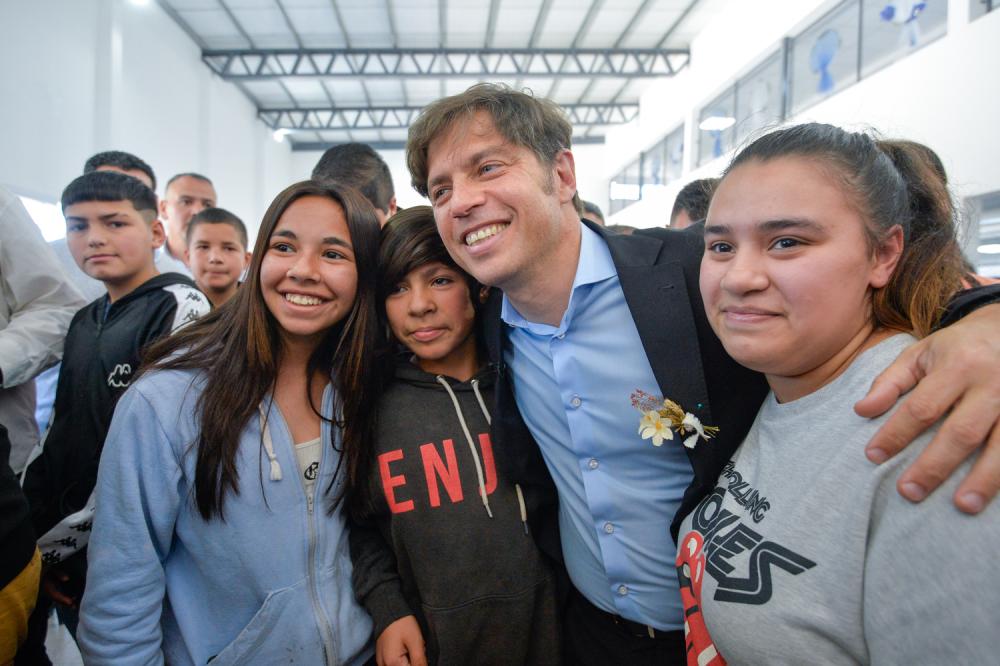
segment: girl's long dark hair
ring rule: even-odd
[[[358,437],[368,437],[374,426],[374,401],[368,396],[377,394],[379,387],[366,376],[376,346],[378,326],[375,296],[379,227],[372,205],[353,189],[337,185],[303,181],[288,187],[275,198],[262,219],[246,281],[229,302],[150,348],[144,361],[142,372],[160,369],[194,369],[204,373],[204,387],[198,400],[199,434],[196,443],[195,499],[200,514],[206,521],[217,515],[222,519],[226,493],[239,494],[240,481],[236,462],[242,434],[268,392],[273,389],[281,361],[280,328],[264,302],[260,281],[261,265],[272,235],[283,213],[295,200],[309,195],[333,199],[343,210],[351,238],[358,276],[355,302],[346,317],[331,329],[308,361],[308,377],[318,372],[330,377],[336,392],[335,415],[346,442]],[[330,504],[331,511],[343,497],[339,493]],[[308,386],[304,386],[303,400],[310,400]]]
[[[386,316],[385,301],[392,291],[411,271],[432,262],[439,262],[453,269],[465,278],[476,317],[475,335],[480,359],[485,357],[479,316],[483,306],[479,298],[481,284],[457,265],[447,251],[436,227],[432,207],[424,205],[410,207],[394,215],[382,229],[379,256],[377,296],[381,336],[377,357],[377,369],[371,374],[380,376],[384,386],[390,377],[397,352],[401,347],[391,334]],[[347,473],[344,480],[347,510],[354,520],[363,521],[373,512],[372,493],[375,489],[370,482],[373,460],[375,453],[375,432],[371,431],[371,437],[346,440],[344,455],[347,465]],[[355,401],[354,396],[347,396],[347,402]]]
[[[875,328],[909,331],[924,337],[936,326],[950,298],[960,289],[963,273],[961,252],[957,241],[954,209],[940,163],[928,157],[929,148],[913,142],[877,140],[863,133],[850,132],[831,125],[808,123],[774,131],[755,140],[738,154],[726,170],[726,174],[742,164],[754,161],[764,162],[783,157],[802,157],[828,168],[866,220],[866,236],[872,252],[896,224],[902,228],[905,240],[903,253],[888,284],[871,294],[871,320]]]

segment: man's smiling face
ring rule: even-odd
[[[438,229],[449,252],[458,264],[482,283],[507,290],[544,275],[547,262],[557,254],[567,220],[562,209],[564,203],[571,201],[576,188],[571,155],[566,151],[557,155],[552,165],[541,162],[530,149],[509,143],[496,129],[491,118],[485,112],[478,112],[467,119],[458,121],[430,143],[428,150],[428,191]]]

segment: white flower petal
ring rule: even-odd
[[[697,442],[699,436],[697,433],[687,437],[684,441],[684,445],[685,447],[693,449]]]

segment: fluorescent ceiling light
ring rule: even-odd
[[[291,129],[284,128],[280,128],[275,130],[272,136],[275,141],[279,143],[283,142],[285,137],[292,133]]]
[[[978,253],[983,254],[1000,254],[1000,243],[981,244],[977,249]]]
[[[130,0],[131,4],[142,7],[147,6],[150,4],[150,0]]]
[[[710,116],[702,120],[699,125],[699,129],[705,131],[721,131],[727,129],[735,124],[735,118],[726,116]]]

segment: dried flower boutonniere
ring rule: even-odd
[[[671,400],[659,398],[638,389],[631,394],[631,404],[643,414],[638,432],[643,439],[651,439],[654,446],[661,446],[665,440],[673,440],[675,431],[682,437],[684,446],[693,449],[699,438],[707,440],[720,431],[718,427],[703,425],[695,415],[682,409],[678,404]]]

